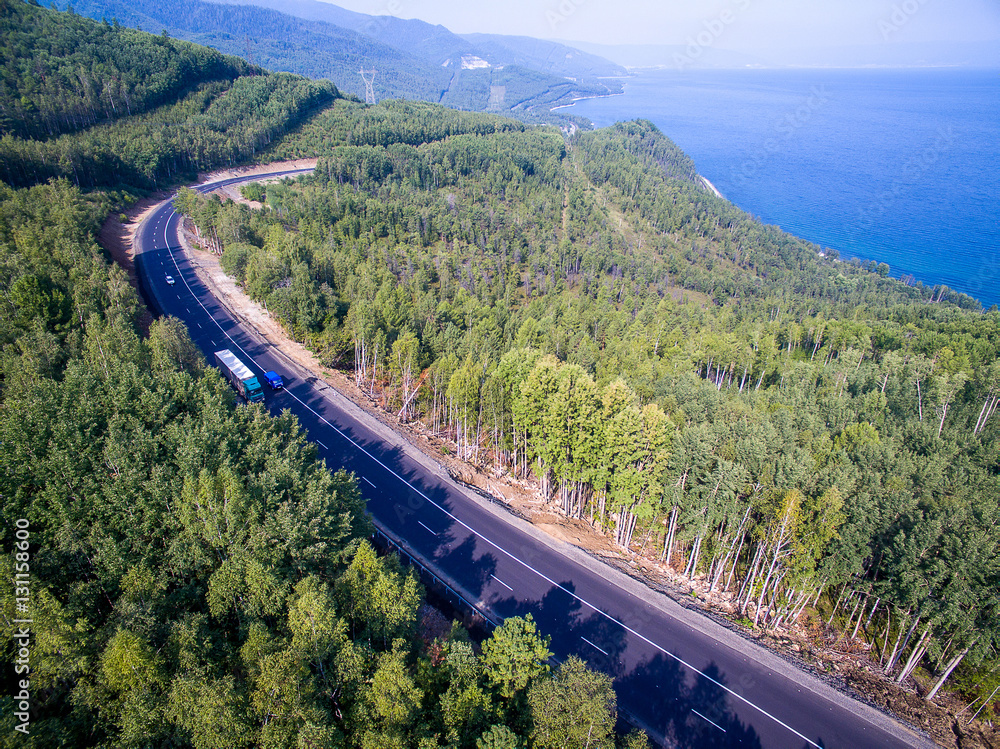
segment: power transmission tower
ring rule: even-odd
[[[245,35],[244,41],[245,53],[245,59],[250,65],[255,66],[256,64],[252,52],[251,40],[248,35]]]
[[[362,68],[359,72],[364,81],[366,89],[365,99],[367,104],[375,104],[376,102],[373,88],[374,78],[376,73],[376,69],[366,70]]]

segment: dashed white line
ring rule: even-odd
[[[594,611],[598,615],[612,622],[673,660],[701,676],[739,701],[765,716],[817,749],[823,748],[805,735],[716,679],[706,674],[682,658],[603,611],[502,547],[458,518],[444,507],[419,490],[294,394],[286,391],[304,408],[384,469],[456,523],[504,555],[537,575],[544,580]],[[196,300],[205,313],[219,328],[235,347],[248,357],[253,359],[209,313],[203,302],[196,296]],[[164,239],[173,258],[166,235],[171,219],[177,214],[175,210],[168,219],[164,229]],[[187,281],[182,277],[187,286]]]
[[[586,643],[606,656],[608,655],[608,652],[598,646],[592,642],[585,638],[581,636],[581,640],[582,640]]]
[[[492,575],[489,576],[501,585],[508,589],[508,590],[513,591],[513,588],[498,578],[494,575],[490,574]]]
[[[363,476],[360,478],[374,488],[377,488],[375,484],[365,477]]]
[[[325,450],[326,450],[330,449],[327,446],[317,439],[315,440],[314,440],[317,444]]]
[[[724,733],[727,733],[726,729],[717,724],[700,713],[693,709],[690,711]]]
[[[438,534],[422,522],[418,520],[418,524],[420,525],[433,535],[437,537]]]

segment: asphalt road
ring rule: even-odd
[[[531,613],[560,659],[575,654],[614,677],[619,704],[662,745],[693,748],[860,749],[871,747],[934,747],[932,742],[797,669],[780,658],[538,531],[451,482],[440,470],[391,439],[381,429],[235,321],[196,276],[177,238],[179,219],[169,200],[151,213],[136,233],[136,263],[143,291],[159,312],[181,318],[210,363],[216,350],[229,348],[259,375],[273,368],[285,377],[286,391],[272,392],[265,386],[267,408],[276,413],[286,408],[294,412],[329,465],[354,471],[375,523],[425,561],[442,578],[494,620]],[[285,172],[226,180],[229,184],[294,172]],[[221,186],[221,182],[197,187],[201,192]],[[168,273],[177,283],[166,285]]]

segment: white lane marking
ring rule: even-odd
[[[327,446],[317,439],[317,440],[314,441],[321,447],[325,450],[326,450],[330,449]]]
[[[200,323],[195,323],[198,325],[199,329],[202,329],[202,327]]]
[[[434,536],[437,536],[438,534],[422,522],[418,520],[418,524],[420,525]]]
[[[600,652],[607,657],[608,652],[598,646],[586,638],[581,636],[581,640]]]
[[[726,729],[725,729],[697,711],[693,709],[690,711],[726,734]]]
[[[415,487],[291,392],[287,392],[304,408],[350,443],[356,448],[455,522],[508,558],[534,573],[554,587],[559,589],[586,606],[599,615],[616,624],[626,631],[707,680],[735,698],[783,727],[817,749],[823,748],[817,743],[719,681],[709,676],[686,661],[595,606],[585,599],[550,578],[526,562],[484,536],[478,531],[456,517],[448,510]],[[218,322],[209,313],[203,302],[195,296],[199,305],[225,336],[245,355],[250,358],[248,354]],[[167,229],[165,226],[164,239],[168,251],[173,259],[173,253],[166,238]],[[174,210],[167,222],[167,227],[177,214]],[[182,278],[187,286],[187,281]]]
[[[178,300],[180,300],[180,297],[178,293],[177,296],[176,294]]]
[[[360,478],[374,488],[377,488],[375,484],[365,477],[363,476]]]
[[[491,574],[490,577],[494,579],[497,582],[506,588],[511,591],[513,591],[513,588],[498,578],[494,575]]]

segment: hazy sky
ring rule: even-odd
[[[685,44],[699,34],[713,34],[712,46],[742,51],[761,52],[773,47],[789,48],[893,42],[976,41],[1000,40],[1000,0],[659,0],[406,0],[337,0],[334,5],[370,14],[388,14],[441,24],[458,33],[479,32],[527,35],[537,37],[614,44]]]

